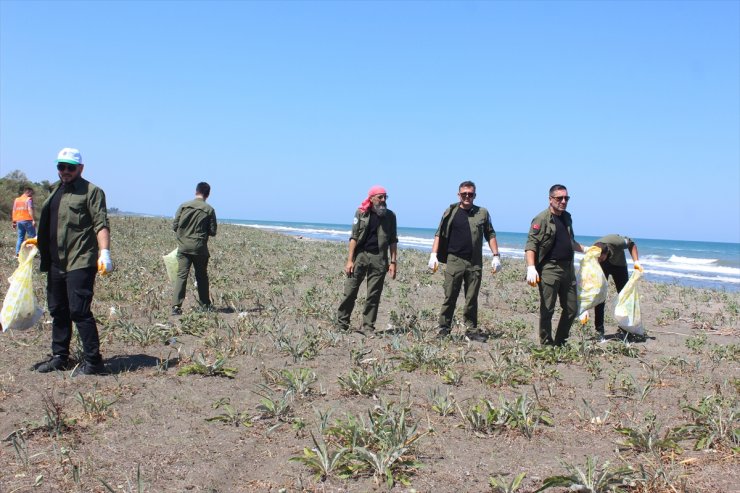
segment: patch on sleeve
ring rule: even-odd
[[[359,218],[355,217],[353,219],[353,224],[357,224],[358,223],[358,219]]]
[[[531,227],[532,231],[532,232],[536,234],[540,232],[541,226],[539,223],[533,223]]]

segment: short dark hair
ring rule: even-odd
[[[597,242],[593,245],[598,247],[602,250],[599,256],[604,255],[605,252],[607,255],[607,259],[610,255],[610,251],[605,243],[601,242]]]
[[[28,191],[34,192],[34,191],[33,187],[29,185],[25,185],[23,188],[23,192],[21,193],[26,193]]]
[[[460,184],[458,189],[461,189],[465,187],[471,187],[475,189],[476,189],[476,187],[475,182],[467,180],[469,181],[464,181],[461,183]]]
[[[550,197],[555,191],[564,190],[568,190],[566,189],[568,188],[561,184],[556,184],[549,188],[549,193]]]
[[[209,184],[206,182],[199,182],[196,187],[196,193],[201,195],[205,198],[209,197],[211,188]]]

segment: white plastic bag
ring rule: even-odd
[[[638,270],[633,270],[631,277],[620,293],[618,299],[614,312],[614,316],[619,327],[624,330],[635,335],[642,336],[646,334],[642,323],[637,285],[643,274]]]
[[[601,247],[593,246],[587,249],[581,262],[579,271],[577,275],[578,300],[579,306],[577,313],[582,314],[588,310],[606,301],[608,289],[608,283],[599,263],[598,259],[601,254]]]
[[[163,257],[164,262],[167,274],[170,281],[173,285],[177,279],[178,266],[177,253],[177,248],[176,248],[168,254]]]
[[[43,314],[43,310],[38,304],[34,295],[32,282],[33,270],[33,259],[39,251],[35,244],[24,242],[18,255],[19,266],[9,279],[10,285],[5,297],[0,315],[0,322],[3,332],[10,329],[23,330],[33,327],[39,320]]]

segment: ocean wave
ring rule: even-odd
[[[665,270],[659,270],[645,269],[645,274],[652,276],[688,279],[699,281],[723,283],[736,284],[740,285],[740,277],[714,276],[707,276],[698,274]]]
[[[727,266],[715,258],[690,257],[666,252],[668,255],[650,254],[646,252],[641,256],[640,261],[649,279],[656,280],[676,279],[692,283],[718,285],[724,285],[736,290],[740,282],[740,268]],[[236,223],[240,225],[287,234],[304,236],[332,241],[344,241],[350,237],[351,229],[339,229],[342,227],[317,227],[317,225],[305,225],[267,224],[249,221]],[[399,236],[399,247],[407,249],[414,249],[430,252],[433,244],[433,237],[426,237],[406,234]],[[507,247],[500,244],[499,249],[502,257],[513,259],[523,259],[525,255],[522,247]],[[584,255],[576,252],[575,260],[577,267]],[[487,244],[484,244],[484,256],[490,256],[491,252]],[[628,258],[628,264],[632,266],[632,261]]]
[[[681,264],[702,265],[707,265],[715,263],[719,260],[715,259],[693,258],[674,255],[671,255],[668,261]]]

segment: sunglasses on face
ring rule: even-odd
[[[551,196],[551,198],[559,202],[564,201],[568,203],[571,197],[567,195],[565,196],[558,197],[554,196]]]
[[[463,198],[474,198],[476,195],[476,193],[474,192],[460,192],[459,195]]]
[[[66,171],[71,173],[75,172],[78,168],[78,165],[60,163],[58,164],[57,165],[57,170],[61,172]]]

